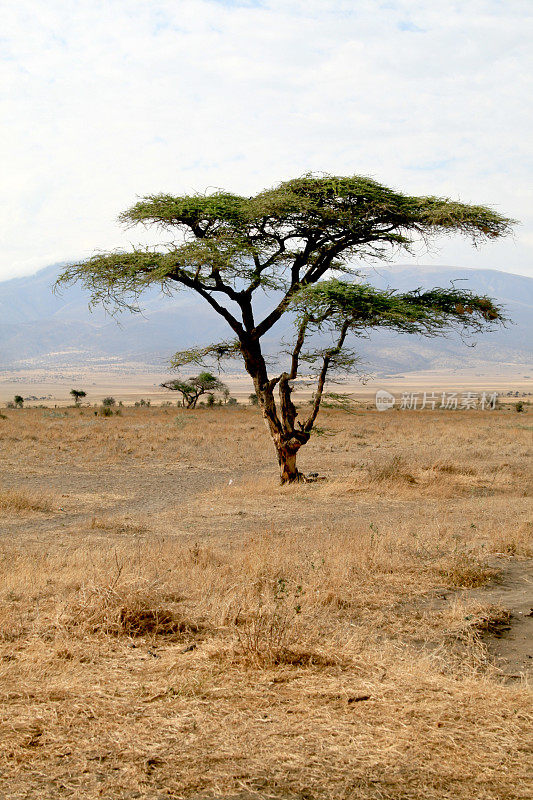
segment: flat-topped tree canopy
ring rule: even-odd
[[[359,284],[340,276],[356,275],[353,260],[386,259],[399,250],[409,250],[414,241],[454,233],[470,237],[473,243],[508,235],[514,222],[485,206],[469,205],[431,196],[410,196],[391,189],[365,176],[336,176],[307,174],[247,198],[219,190],[210,193],[176,196],[161,194],[145,196],[119,217],[126,227],[139,224],[160,228],[167,243],[158,248],[135,248],[131,251],[97,254],[82,263],[72,265],[59,277],[59,284],[80,279],[92,293],[92,301],[138,310],[138,298],[145,288],[158,284],[164,290],[188,289],[197,293],[229,324],[235,338],[229,341],[177,353],[174,366],[241,356],[252,381],[278,453],[284,481],[300,477],[295,465],[296,452],[307,440],[319,406],[327,370],[353,367],[357,357],[345,348],[347,337],[374,327],[387,327],[406,334],[437,335],[452,327],[476,331],[503,319],[502,311],[491,299],[454,288],[400,294]],[[297,329],[288,372],[270,378],[261,348],[261,339],[291,307],[296,312]],[[321,361],[312,415],[304,422],[297,422],[289,381],[297,376],[300,362],[315,363]],[[336,339],[331,347],[318,351],[304,351],[305,339],[314,331],[327,328]],[[257,319],[254,292],[275,290],[271,309]],[[272,392],[279,386],[279,412]]]
[[[176,239],[158,250],[150,248],[96,255],[84,263],[73,266],[64,273],[64,278],[82,278],[99,293],[99,299],[123,302],[125,297],[153,283],[204,289],[212,293],[224,293],[231,297],[235,290],[252,292],[259,287],[289,290],[293,284],[315,282],[329,269],[349,271],[348,262],[352,257],[384,259],[396,248],[408,249],[416,236],[426,238],[454,232],[471,237],[474,242],[486,237],[496,238],[509,232],[513,221],[484,206],[462,204],[442,198],[409,196],[392,190],[367,177],[359,176],[342,177],[305,175],[248,198],[221,191],[204,194],[176,196],[162,194],[146,196],[118,217],[124,225],[153,225],[176,234]]]

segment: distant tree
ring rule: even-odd
[[[105,408],[106,407],[110,408],[116,405],[116,402],[115,398],[111,396],[108,396],[104,398],[103,397],[102,404]]]
[[[21,408],[23,407],[24,399],[21,395],[15,395],[14,398],[14,403],[17,408]]]
[[[82,398],[86,397],[86,392],[82,390],[72,389],[71,388],[70,393],[70,394],[73,398],[76,406],[79,406]]]
[[[359,281],[350,261],[384,259],[394,252],[408,250],[414,241],[456,232],[474,240],[498,238],[510,232],[513,221],[486,207],[462,204],[444,198],[407,196],[362,176],[337,177],[309,175],[285,182],[250,198],[223,192],[179,196],[161,194],[145,197],[120,216],[125,225],[152,225],[164,231],[166,244],[156,251],[152,247],[100,254],[65,269],[57,284],[80,280],[92,292],[92,300],[138,311],[138,295],[154,285],[166,290],[185,289],[197,293],[228,325],[235,339],[177,353],[172,361],[174,367],[196,364],[206,367],[225,358],[242,358],[255,390],[278,457],[282,483],[302,478],[296,464],[298,450],[308,442],[320,405],[326,377],[332,373],[355,370],[358,358],[352,343],[375,327],[424,336],[444,335],[447,330],[480,331],[503,319],[502,311],[490,298],[453,287],[403,293],[379,290]],[[271,341],[276,323],[290,311],[296,323],[287,369],[269,375],[262,344],[266,335]],[[314,402],[302,420],[291,399],[292,385],[303,366],[317,377]],[[255,298],[272,292],[271,308],[260,318]],[[316,331],[329,336],[329,343],[316,347]]]
[[[209,372],[203,372],[198,375],[191,377],[185,380],[173,380],[162,383],[161,386],[170,390],[179,392],[182,396],[182,405],[188,409],[195,408],[199,398],[206,393],[212,394],[213,399],[210,403],[208,395],[208,405],[214,405],[214,391],[223,392],[228,389],[223,382]]]
[[[248,399],[250,404],[254,406],[258,406],[259,404],[259,399],[256,393],[254,392],[249,394]]]

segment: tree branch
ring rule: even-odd
[[[343,324],[340,330],[339,338],[334,348],[325,355],[319,377],[313,405],[311,413],[302,428],[305,432],[310,432],[316,419],[319,410],[326,378],[327,374],[332,358],[341,350],[351,323],[347,320]]]
[[[306,330],[308,323],[308,317],[304,316],[299,328],[296,343],[292,353],[291,368],[289,375],[289,379],[293,380],[297,377],[300,353],[304,343]]]

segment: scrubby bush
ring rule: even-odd
[[[114,406],[116,405],[116,401],[114,397],[110,396],[106,397],[102,400],[102,405],[109,408]]]
[[[19,408],[23,408],[24,398],[20,395],[15,395],[14,398],[14,403],[15,407]]]

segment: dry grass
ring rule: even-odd
[[[531,554],[527,431],[509,427],[506,414],[324,414],[328,435],[316,437],[302,454],[302,468],[329,474],[328,482],[281,488],[260,417],[253,409],[217,409],[186,414],[179,409],[125,409],[122,417],[103,418],[73,410],[58,418],[34,411],[12,413],[2,429],[5,493],[62,498],[38,515],[1,505],[0,563],[0,796],[14,798],[147,798],[250,797],[292,800],[419,800],[516,800],[529,796],[531,705],[526,682],[504,683],[486,647],[491,637],[503,632],[510,619],[506,607],[457,595],[441,601],[438,594],[454,589],[496,584],[510,559]]]
[[[53,510],[53,500],[41,492],[34,492],[22,491],[15,489],[0,491],[0,511],[18,514],[30,511],[39,511],[48,512]]]

